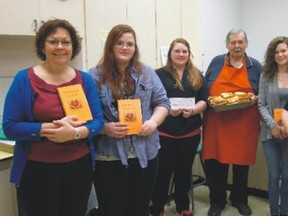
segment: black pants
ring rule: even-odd
[[[92,184],[91,158],[89,154],[80,159],[66,163],[46,163],[31,161],[27,161],[21,181],[17,191],[18,198],[21,215],[30,216],[84,216],[86,212],[88,199]]]
[[[150,213],[153,215],[159,215],[161,211],[163,211],[168,198],[168,193],[170,180],[173,173],[174,173],[175,195],[174,199],[176,204],[176,208],[177,212],[189,209],[189,199],[188,192],[190,188],[191,184],[192,166],[197,150],[200,140],[200,134],[192,137],[181,139],[176,139],[160,136],[161,148],[159,152],[159,169],[156,183],[154,192],[152,198],[152,202],[153,204],[150,209]]]
[[[155,183],[159,160],[158,157],[148,161],[148,166],[142,169],[137,158],[128,160],[129,167],[123,166],[120,160],[114,161],[96,161],[96,169],[94,173],[94,181],[99,207],[99,216],[149,216],[149,204]]]
[[[216,204],[222,205],[223,207],[227,204],[226,197],[227,183],[229,164],[223,164],[216,160],[213,159],[204,161],[205,165],[206,176],[208,183],[210,192],[209,196],[211,205]],[[230,197],[231,202],[235,204],[240,203],[247,203],[248,199],[248,180],[249,166],[245,165],[233,165],[233,180],[231,192]]]

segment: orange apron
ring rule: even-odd
[[[203,126],[203,150],[202,155],[204,159],[216,159],[220,162],[226,164],[251,165],[255,163],[256,154],[260,125],[260,115],[256,104],[247,108],[220,112],[216,112],[211,108],[206,111],[204,118],[205,118]],[[224,92],[233,92],[237,91],[254,92],[250,84],[246,67],[246,60],[244,60],[243,67],[239,69],[228,66],[229,58],[231,57],[228,56],[220,73],[210,89],[210,96],[219,95]]]

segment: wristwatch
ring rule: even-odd
[[[77,128],[75,128],[74,139],[75,140],[77,140],[81,138],[81,133],[79,129]]]

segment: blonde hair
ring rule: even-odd
[[[203,80],[200,71],[193,65],[192,60],[192,55],[190,50],[190,46],[188,42],[185,39],[181,38],[177,38],[171,42],[170,47],[168,52],[168,56],[167,63],[165,67],[169,72],[173,78],[176,82],[176,83],[175,87],[179,89],[184,91],[184,89],[181,83],[181,81],[176,73],[176,70],[174,66],[173,67],[173,62],[171,57],[171,53],[174,47],[177,43],[180,43],[187,47],[189,54],[188,60],[186,64],[186,68],[188,72],[188,80],[191,85],[195,90],[199,90],[201,87],[203,83]]]

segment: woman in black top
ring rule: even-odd
[[[190,45],[184,38],[177,38],[171,43],[168,55],[167,65],[157,70],[156,71],[162,82],[167,92],[168,98],[181,98],[182,102],[173,104],[175,103],[171,100],[171,113],[159,127],[161,148],[159,153],[160,161],[158,176],[152,200],[153,204],[150,208],[150,213],[154,216],[160,216],[164,215],[164,207],[167,201],[170,180],[173,172],[174,173],[175,193],[175,197],[176,209],[180,216],[189,216],[193,214],[189,209],[189,200],[188,193],[190,186],[190,182],[193,162],[195,157],[200,140],[201,132],[200,128],[202,123],[201,113],[206,109],[207,105],[206,101],[208,96],[208,89],[204,78],[200,72],[193,64],[191,58]],[[195,100],[195,103],[181,103],[184,101],[191,101]]]

